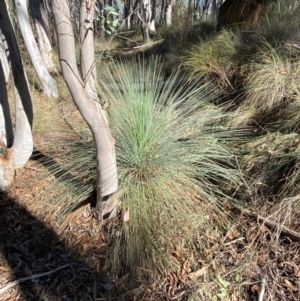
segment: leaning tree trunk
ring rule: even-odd
[[[53,74],[57,74],[57,70],[53,58],[53,53],[50,38],[51,40],[51,34],[47,16],[46,13],[43,0],[30,0],[29,2],[31,17],[34,23],[35,28],[36,32],[39,49],[44,61],[46,67],[48,71]]]
[[[0,86],[1,104],[3,111],[3,116],[8,135],[7,146],[12,148],[7,148],[7,155],[0,157],[0,189],[5,191],[9,187],[13,180],[16,167],[17,168],[23,167],[28,160],[32,153],[33,147],[33,142],[31,128],[33,114],[31,98],[29,90],[28,83],[23,66],[21,57],[11,20],[9,14],[8,4],[4,1],[0,1],[0,18],[1,46],[4,50],[6,55],[1,54],[0,75],[1,84]],[[15,121],[15,128],[14,137],[8,137],[12,135],[10,127],[11,119],[9,111],[9,106],[6,99],[7,93],[7,82],[9,78],[7,66],[10,65],[12,76],[15,95],[15,108],[16,112]]]
[[[76,62],[73,28],[70,19],[70,11],[67,1],[53,0],[53,11],[58,39],[59,59],[64,77],[73,99],[81,114],[91,130],[96,148],[97,164],[97,207],[101,209],[101,201],[107,196],[116,192],[118,187],[116,159],[115,153],[114,140],[111,134],[107,123],[103,115],[99,103],[90,98],[84,82],[79,73]],[[86,22],[86,32],[91,31],[92,20],[88,19]],[[90,47],[86,43],[84,47]]]
[[[52,78],[47,69],[45,63],[36,43],[35,38],[33,34],[29,19],[27,7],[26,0],[14,0],[19,27],[21,32],[32,62],[34,68],[42,85],[43,93],[48,96],[58,97],[58,93],[56,81]]]
[[[259,20],[265,13],[266,9],[267,0],[225,0],[225,2],[221,5],[219,9],[218,20],[218,30],[223,26],[230,25],[256,24]]]

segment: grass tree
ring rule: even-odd
[[[116,152],[120,185],[119,198],[121,205],[118,216],[114,223],[117,227],[113,240],[113,252],[116,265],[123,270],[124,266],[134,272],[151,269],[153,272],[158,268],[164,269],[168,264],[168,255],[179,246],[187,250],[189,254],[199,251],[206,243],[206,235],[217,220],[227,221],[228,216],[225,209],[225,203],[232,199],[226,195],[222,187],[239,182],[238,174],[234,167],[235,160],[225,143],[234,133],[222,126],[228,115],[221,108],[208,102],[213,95],[211,86],[194,81],[178,86],[179,74],[173,73],[165,83],[161,61],[152,58],[149,62],[142,60],[108,64],[102,64],[102,71],[99,75],[99,90],[104,99],[111,104],[109,114],[111,129],[116,141]],[[94,150],[92,145],[84,141],[69,144],[59,155],[60,166],[48,164],[50,171],[58,178],[42,198],[49,204],[49,199],[55,200],[55,209],[63,208],[63,213],[69,212],[87,198],[93,188]],[[190,264],[197,268],[197,264],[191,260]]]
[[[114,140],[110,132],[107,122],[104,117],[100,104],[92,98],[89,77],[93,76],[95,66],[93,48],[93,14],[91,8],[94,1],[81,1],[81,13],[85,12],[85,19],[80,18],[81,22],[80,30],[83,31],[80,35],[81,39],[81,53],[88,57],[81,62],[84,66],[83,72],[81,76],[77,67],[75,49],[73,27],[70,18],[70,12],[68,4],[66,1],[53,0],[53,11],[58,39],[59,55],[59,59],[64,77],[73,99],[81,114],[91,130],[96,148],[97,168],[97,179],[98,177],[97,190],[98,207],[100,210],[102,198],[109,196],[117,191],[117,171],[115,153]]]

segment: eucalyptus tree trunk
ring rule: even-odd
[[[188,30],[192,30],[193,26],[193,21],[194,5],[194,0],[189,0],[188,3],[188,17],[187,28]]]
[[[137,15],[141,23],[141,27],[142,31],[143,39],[147,41],[150,40],[151,36],[150,33],[151,23],[152,13],[151,0],[141,0],[139,6],[137,10]]]
[[[152,34],[156,33],[155,23],[156,15],[156,0],[152,0],[151,10],[150,27],[150,34]]]
[[[172,15],[174,0],[167,0],[166,3],[165,15],[165,19],[166,27],[168,27],[168,28],[172,26]]]
[[[212,0],[212,18],[215,22],[217,19],[217,4],[216,0]]]
[[[0,156],[0,190],[7,190],[13,181],[15,170],[17,168],[23,167],[28,160],[32,153],[33,147],[33,142],[31,128],[33,114],[31,98],[29,90],[28,83],[24,70],[20,53],[16,39],[15,34],[9,14],[8,5],[6,1],[0,1],[0,17],[1,47],[4,51],[5,55],[1,54],[0,75],[0,79],[1,83],[0,87],[1,103],[3,114],[0,118],[3,118],[0,123],[5,123],[7,138],[7,148],[5,156]],[[12,137],[11,120],[7,98],[7,83],[9,79],[7,66],[10,66],[11,70],[15,97],[15,108],[16,112],[15,119],[15,128],[14,137]]]
[[[130,23],[131,17],[131,0],[125,0],[124,3],[124,13],[125,23],[128,29],[130,29],[131,25],[131,21]]]
[[[48,20],[45,9],[43,0],[29,0],[29,4],[31,16],[34,23],[35,29],[37,36],[38,46],[48,71],[53,74],[57,74],[56,66],[53,59],[53,55],[51,43],[50,38],[51,40],[51,35],[50,28]]]
[[[204,0],[203,5],[202,14],[202,18],[205,20],[207,20],[208,16],[209,8],[210,4],[210,0]]]
[[[41,83],[44,94],[48,96],[58,97],[58,93],[56,81],[52,78],[47,69],[45,63],[41,54],[38,47],[33,34],[29,19],[27,5],[25,0],[14,0],[16,11],[17,18],[20,30],[22,34],[26,47],[28,51],[34,68]]]
[[[7,44],[5,37],[0,28],[0,96],[1,94],[0,101],[0,143],[1,147],[11,147],[13,143],[13,127],[12,122],[10,116],[11,116],[10,111],[8,99],[7,86],[10,73],[9,63],[8,62],[6,53],[6,49],[8,49]]]
[[[94,54],[94,24],[93,20],[94,16],[94,5],[92,0],[86,0],[80,2],[80,60],[81,76],[90,99],[98,100],[97,91],[97,81],[96,66]]]
[[[107,123],[104,117],[99,103],[91,99],[86,87],[85,81],[81,78],[76,62],[75,47],[73,29],[70,18],[70,11],[67,1],[53,0],[53,10],[56,29],[58,38],[59,58],[64,77],[72,97],[82,116],[91,130],[96,148],[97,166],[97,208],[101,209],[101,201],[106,197],[115,193],[118,189],[116,160],[115,153],[114,140],[111,134]],[[92,32],[92,20],[85,19],[86,32]],[[87,5],[85,9],[89,10],[90,6],[87,6],[93,1],[82,1]],[[89,43],[85,43],[83,47],[90,47]],[[107,214],[102,211],[101,214]]]

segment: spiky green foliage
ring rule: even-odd
[[[226,219],[224,212],[224,202],[231,199],[225,193],[224,186],[239,182],[238,173],[234,167],[234,157],[224,144],[232,138],[234,133],[222,126],[227,116],[222,109],[208,102],[213,95],[211,87],[207,85],[200,85],[195,82],[187,84],[183,83],[178,74],[173,74],[165,81],[162,73],[160,60],[154,59],[147,63],[143,60],[111,64],[103,64],[99,81],[101,95],[111,106],[109,110],[109,122],[115,141],[119,175],[120,199],[122,203],[121,220],[115,241],[115,258],[124,264],[124,258],[119,254],[125,254],[126,266],[135,272],[140,268],[152,268],[166,262],[167,249],[172,250],[178,245],[183,245],[191,251],[196,248],[201,249],[206,241],[205,234],[211,224],[223,217],[222,224]],[[70,146],[64,156],[60,156],[60,173],[62,168],[69,172],[59,175],[60,185],[52,186],[53,191],[58,188],[56,200],[65,211],[71,209],[83,199],[83,195],[92,189],[92,171],[95,167],[92,145],[83,143]],[[129,213],[129,221],[122,220]]]
[[[148,63],[141,61],[104,67],[100,80],[102,96],[111,102],[110,115],[110,125],[116,140],[116,150],[119,169],[120,187],[122,194],[122,210],[124,215],[128,209],[130,214],[130,222],[124,222],[121,231],[126,240],[127,265],[132,268],[141,267],[149,267],[149,262],[156,258],[157,264],[160,260],[157,254],[162,254],[164,248],[183,239],[190,247],[195,233],[201,233],[207,226],[206,218],[210,212],[221,214],[224,195],[221,189],[223,182],[238,182],[237,172],[232,167],[232,156],[220,141],[229,135],[220,126],[227,115],[221,109],[207,102],[212,96],[212,90],[208,85],[186,84],[180,83],[178,74],[173,74],[167,81],[163,80],[159,61],[153,60]]]
[[[211,79],[222,88],[227,88],[234,89],[231,80],[232,76],[236,70],[238,63],[238,51],[240,43],[239,37],[231,31],[224,30],[220,33],[218,33],[208,39],[201,40],[199,45],[195,46],[183,59],[181,66],[189,72],[191,79],[200,75],[204,75]]]
[[[299,107],[298,101],[300,93],[298,81],[300,74],[300,63],[298,58],[291,51],[280,51],[275,49],[269,44],[265,42],[253,60],[248,66],[248,74],[245,82],[246,98],[237,112],[237,117],[234,121],[239,124],[246,124],[250,122],[262,122],[274,121],[276,116],[279,121],[280,116],[286,116],[287,110],[293,111]],[[291,118],[287,116],[287,121]]]

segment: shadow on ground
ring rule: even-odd
[[[92,270],[86,261],[74,250],[68,247],[67,243],[61,240],[55,232],[31,214],[22,206],[18,204],[17,200],[8,198],[5,194],[0,194],[0,201],[0,300],[14,300],[31,301],[43,300],[47,301],[58,300],[70,301],[83,300],[110,300],[112,285],[104,281],[103,276]],[[9,283],[13,284],[16,279],[17,284],[5,291],[4,291]],[[8,283],[3,282],[4,278]],[[118,297],[113,300],[120,300]]]

